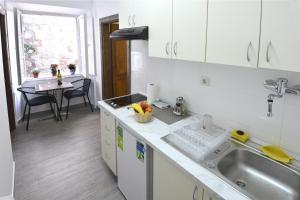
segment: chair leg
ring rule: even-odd
[[[59,109],[61,112],[62,109],[62,105],[63,99],[64,95],[63,97],[64,90],[62,90],[60,102],[60,106]]]
[[[26,129],[28,132],[29,124],[30,116],[31,106],[27,106],[29,107],[28,111],[27,122]]]
[[[68,100],[67,106],[66,117],[66,121],[68,118],[69,107],[70,99],[68,99]]]
[[[24,121],[27,107],[27,103],[26,102],[23,114],[22,121]]]
[[[49,102],[52,113],[54,113],[54,110],[51,102]]]
[[[92,112],[94,112],[93,108],[88,95],[87,94],[87,98]]]
[[[85,96],[83,96],[85,107],[87,105],[86,101]]]

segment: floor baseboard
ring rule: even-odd
[[[0,197],[0,200],[14,200],[13,196],[6,196],[4,197]]]

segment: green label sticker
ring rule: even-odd
[[[123,152],[124,145],[123,144],[123,129],[120,127],[117,128],[118,135],[117,139],[119,150],[120,148]]]
[[[141,161],[142,162],[144,162],[144,157],[145,149],[144,144],[139,142],[138,140],[136,143],[136,155],[137,159]]]

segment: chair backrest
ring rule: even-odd
[[[16,89],[20,92],[21,92],[26,102],[27,104],[29,100],[29,94],[36,94],[35,89],[34,87],[20,87]]]
[[[84,91],[87,95],[89,92],[90,85],[91,83],[91,79],[86,78],[84,79],[83,80],[83,93]]]
[[[44,92],[36,92],[34,87],[20,87],[16,89],[20,92],[21,92],[27,104],[28,102],[29,104],[29,97],[32,95],[43,96],[47,95],[48,97],[48,94]]]

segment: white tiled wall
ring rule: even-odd
[[[271,118],[266,117],[267,111],[267,96],[270,92],[263,87],[264,80],[269,79],[276,79],[279,77],[285,77],[289,79],[289,83],[293,85],[300,84],[300,73],[261,69],[253,69],[241,67],[229,66],[163,59],[148,57],[147,46],[147,42],[143,41],[132,41],[132,92],[146,92],[146,84],[151,82],[160,86],[160,97],[173,105],[177,96],[183,96],[186,101],[188,109],[197,113],[208,113],[212,114],[217,122],[224,125],[249,131],[251,135],[265,142],[279,145],[292,152],[300,154],[300,96],[285,95],[282,99],[274,99],[273,112],[274,116]],[[210,77],[210,87],[201,86],[200,81],[202,75]]]

